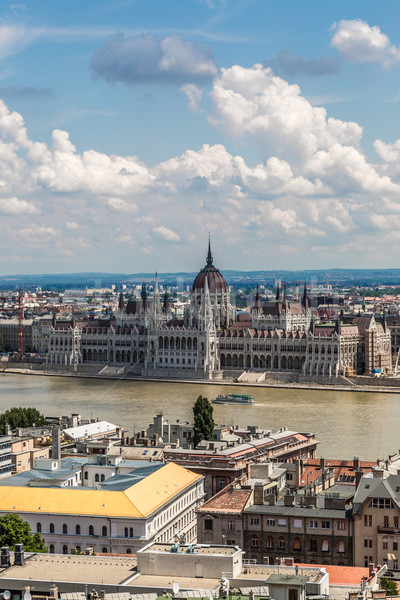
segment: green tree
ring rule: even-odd
[[[9,546],[13,551],[15,544],[20,543],[24,544],[24,550],[30,552],[38,552],[42,553],[48,551],[44,541],[38,533],[32,534],[31,532],[30,525],[14,513],[9,513],[0,518],[0,542],[1,546]]]
[[[29,427],[34,424],[37,426],[42,426],[46,424],[46,419],[36,408],[30,407],[12,407],[0,415],[0,434],[5,435],[5,427],[8,423],[12,429],[19,427]]]
[[[213,407],[207,398],[200,395],[197,399],[193,407],[194,421],[194,447],[196,447],[201,440],[213,440],[214,427],[215,425],[213,417]]]
[[[380,587],[386,591],[386,595],[389,596],[395,596],[399,595],[397,585],[395,581],[387,578],[382,578],[380,581]]]

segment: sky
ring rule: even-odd
[[[220,0],[34,0],[2,4],[0,27],[0,273],[137,272],[195,271],[204,266],[209,234],[216,266],[223,270],[366,268],[397,268],[400,249],[400,3],[390,0],[380,3],[374,1]]]

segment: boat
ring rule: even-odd
[[[227,395],[217,395],[215,399],[212,400],[212,403],[223,404],[253,404],[256,402],[252,396],[243,394],[229,394]]]

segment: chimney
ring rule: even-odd
[[[50,588],[50,597],[55,598],[53,599],[58,600],[58,595],[59,597],[58,590],[58,586],[54,585]]]
[[[58,428],[54,428],[52,431],[52,458],[56,460],[60,460],[61,458],[61,430]]]
[[[8,545],[3,547],[1,547],[0,554],[0,566],[5,568],[11,566],[10,553]]]
[[[359,457],[354,457],[353,460],[353,467],[354,471],[358,471],[360,468],[360,461]]]
[[[369,573],[369,577],[371,577],[373,573],[374,570],[375,572],[375,567],[374,563],[369,563],[368,565]]]
[[[5,426],[5,435],[11,436],[12,434],[12,430],[10,424],[7,423]]]
[[[357,470],[355,474],[356,480],[355,478],[356,485],[356,487],[357,489],[360,482],[363,475],[363,472],[361,470]]]
[[[18,566],[22,566],[25,565],[23,544],[15,544],[14,563],[14,565]]]
[[[269,494],[267,497],[268,502],[270,506],[272,506],[276,505],[276,495],[274,494]]]
[[[325,459],[321,457],[320,460],[320,466],[321,470],[324,470],[325,468]]]
[[[254,487],[254,504],[261,505],[265,504],[264,503],[264,488],[263,484],[257,483],[256,483]]]

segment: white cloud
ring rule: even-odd
[[[199,110],[203,92],[199,87],[194,84],[186,84],[180,88],[180,91],[184,92],[188,99],[190,109],[195,112]]]
[[[47,244],[53,241],[58,235],[56,230],[52,227],[48,226],[43,226],[31,225],[31,226],[24,228],[19,231],[20,236],[29,244]]]
[[[166,241],[173,242],[179,242],[180,240],[180,236],[175,232],[168,228],[164,226],[159,226],[161,227],[154,228],[153,230],[157,235],[158,236]]]
[[[3,60],[22,51],[40,34],[40,30],[27,28],[21,25],[13,25],[4,23],[0,25],[0,60]]]
[[[21,200],[14,196],[9,198],[0,198],[0,214],[7,215],[30,215],[39,213],[38,208],[33,204],[25,200]]]
[[[346,61],[353,63],[374,62],[381,63],[384,67],[388,67],[400,61],[400,49],[391,44],[387,35],[381,32],[378,26],[370,26],[367,22],[358,19],[354,20],[343,20],[333,24],[332,29],[334,33],[330,44],[338,49],[342,58]]]
[[[80,229],[81,225],[73,221],[67,221],[65,224],[65,225],[68,230],[75,231],[79,229]]]

